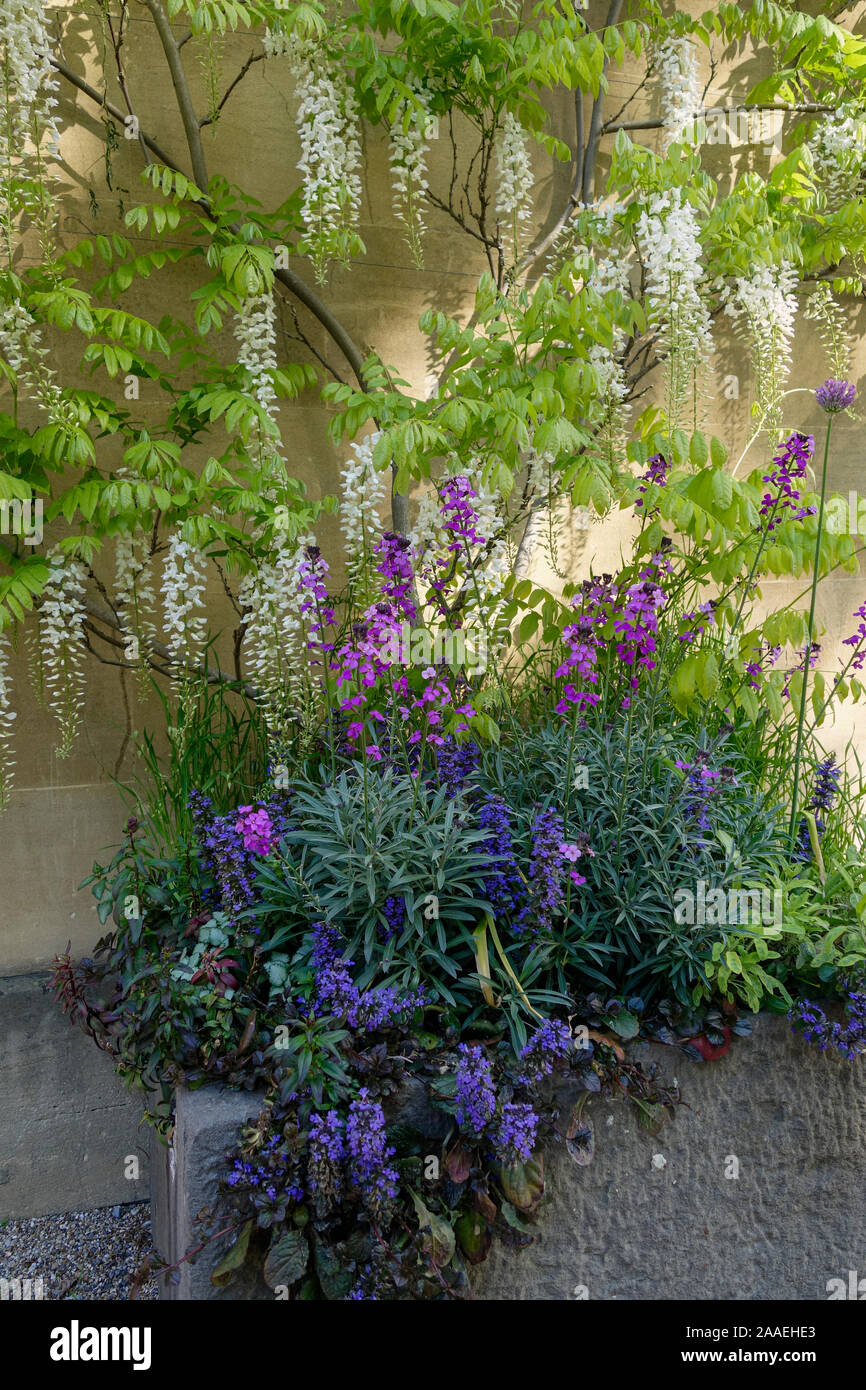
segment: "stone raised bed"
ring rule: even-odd
[[[656,1062],[664,1079],[677,1078],[685,1102],[655,1139],[642,1133],[625,1103],[591,1100],[587,1113],[595,1131],[595,1159],[588,1167],[577,1167],[560,1144],[546,1147],[547,1195],[537,1218],[535,1243],[516,1255],[495,1243],[487,1262],[472,1273],[476,1297],[487,1300],[648,1299],[827,1300],[834,1280],[866,1279],[866,1061],[850,1063],[794,1039],[785,1019],[762,1014],[750,1039],[736,1039],[729,1055],[714,1063],[692,1063],[677,1049],[638,1043],[629,1050],[640,1063]],[[155,1153],[152,1168],[153,1231],[158,1248],[172,1262],[199,1241],[192,1224],[195,1213],[212,1202],[225,1151],[233,1145],[240,1125],[258,1110],[255,1095],[209,1089],[180,1093],[174,1149]],[[181,1266],[179,1279],[162,1296],[185,1299],[271,1299],[274,1295],[254,1277],[217,1291],[208,1278],[222,1251],[216,1248]],[[407,1097],[417,1125],[437,1121],[416,1094]]]

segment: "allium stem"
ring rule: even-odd
[[[832,415],[828,414],[823,462],[817,532],[811,591],[810,611],[804,662],[803,679],[798,720],[793,777],[792,807],[789,828],[789,838],[793,847],[796,839],[800,773],[804,724],[813,644],[813,635],[822,540],[829,452],[832,422]]]

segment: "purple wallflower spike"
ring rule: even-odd
[[[856,388],[854,384],[846,381],[831,378],[825,381],[823,385],[816,390],[816,399],[820,407],[826,412],[835,413],[848,409],[854,401],[856,394]]]
[[[776,493],[768,492],[764,494],[759,510],[762,517],[770,517],[765,530],[769,533],[782,524],[784,510],[790,510],[793,515],[787,520],[801,520],[807,516],[817,514],[815,505],[805,506],[800,504],[800,492],[794,481],[804,478],[815,447],[814,437],[795,432],[778,447],[773,459],[773,469],[761,479],[777,489]]]
[[[641,484],[638,488],[639,497],[635,504],[636,509],[643,509],[646,494],[650,485],[665,487],[667,483],[668,462],[662,454],[658,453],[648,460],[647,469],[640,477]]]

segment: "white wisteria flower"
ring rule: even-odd
[[[161,589],[163,597],[164,628],[172,662],[181,668],[193,665],[200,654],[206,638],[206,611],[205,607],[206,573],[206,557],[195,547],[183,539],[182,533],[178,530],[171,534],[164,563]]]
[[[67,427],[73,422],[75,413],[72,405],[64,400],[55,379],[55,373],[46,363],[51,353],[42,343],[40,327],[26,308],[18,299],[0,307],[0,348],[17,377],[19,382],[46,412],[54,423]]]
[[[157,635],[154,619],[156,602],[149,536],[142,532],[125,532],[118,535],[115,541],[115,599],[121,630],[127,644],[127,660],[143,663]]]
[[[764,414],[767,429],[772,436],[782,427],[781,404],[783,390],[791,369],[793,339],[798,305],[797,294],[798,274],[789,262],[783,261],[777,265],[759,265],[749,277],[739,277],[722,292],[726,310],[747,341],[756,382],[757,403]]]
[[[672,426],[679,423],[687,406],[696,427],[699,413],[700,379],[713,351],[709,312],[702,291],[705,283],[697,213],[678,187],[652,197],[648,208],[641,213],[637,229],[644,263],[651,323],[660,331],[659,348],[665,355],[665,378],[667,413]]]
[[[826,195],[829,208],[835,210],[856,196],[866,160],[866,116],[862,110],[844,105],[821,120],[810,144],[814,168]]]
[[[429,95],[416,84],[412,84],[416,101],[405,99],[400,105],[396,116],[390,127],[390,161],[393,195],[393,206],[397,216],[407,226],[406,239],[416,265],[422,266],[422,238],[425,227],[422,212],[422,201],[427,188],[427,156],[431,142],[439,137],[438,119],[429,111]]]
[[[614,322],[612,326],[612,341],[610,346],[593,342],[587,357],[597,373],[600,392],[607,402],[609,411],[621,416],[621,408],[629,390],[621,358],[629,336],[622,326]],[[601,218],[600,233],[609,244],[606,254],[595,254],[589,281],[590,286],[603,297],[614,291],[626,301],[631,297],[630,272],[630,250],[624,254],[611,244],[615,231],[612,207],[598,210]]]
[[[286,47],[295,79],[296,121],[302,152],[297,166],[303,177],[303,199],[301,213],[306,230],[297,250],[310,256],[317,280],[323,281],[330,261],[347,262],[362,199],[359,109],[355,95],[340,67],[331,64],[321,49],[314,44],[293,39]]]
[[[503,122],[503,127],[497,149],[496,170],[496,196],[495,209],[498,220],[509,228],[511,260],[517,262],[522,228],[529,220],[531,213],[531,198],[534,182],[526,132],[513,113],[506,112]]]
[[[11,695],[11,679],[9,670],[10,644],[8,631],[4,628],[0,628],[0,811],[6,808],[11,790],[15,760],[12,754],[12,735],[14,722],[17,716],[12,708]]]
[[[48,554],[49,575],[44,588],[39,609],[39,630],[45,698],[48,706],[57,718],[60,728],[60,738],[56,751],[58,758],[68,756],[79,727],[84,698],[84,676],[82,665],[85,647],[85,615],[86,571],[80,562],[67,556],[56,548]]]
[[[388,493],[388,473],[373,466],[373,451],[381,433],[377,430],[358,444],[350,444],[354,457],[348,460],[341,473],[341,489],[340,524],[343,534],[349,572],[356,575],[363,565],[364,557],[372,551],[374,541],[382,532],[380,512],[386,501]]]
[[[661,82],[661,112],[663,123],[662,143],[665,151],[675,142],[693,144],[697,142],[697,124],[703,107],[696,46],[690,38],[670,36],[657,48],[655,63]]]
[[[410,531],[409,537],[414,569],[419,570],[429,562],[429,557],[436,555],[446,544],[438,498],[434,489],[423,493],[419,500],[418,511],[415,522]]]
[[[273,556],[260,561],[253,572],[245,577],[237,598],[244,612],[244,649],[251,679],[259,694],[266,723],[273,733],[281,730],[287,717],[295,716],[301,711],[306,691],[307,652],[309,621],[305,606],[309,601],[309,588],[302,583],[302,569],[308,562],[307,551],[317,543],[313,533],[296,538],[293,546],[281,546]]]
[[[824,280],[819,281],[806,303],[803,317],[818,324],[818,330],[828,355],[830,366],[830,375],[837,380],[848,380],[851,368],[852,341],[846,312],[835,297],[828,282]]]
[[[491,626],[495,623],[500,606],[494,602],[501,593],[508,573],[508,559],[504,518],[501,514],[501,500],[498,492],[490,489],[484,481],[480,461],[472,460],[473,466],[469,475],[471,483],[478,495],[472,501],[477,517],[475,528],[487,543],[481,558],[476,565],[470,589],[486,613],[486,620]]]
[[[281,727],[283,695],[289,675],[286,671],[280,624],[286,552],[281,549],[274,564],[263,560],[254,572],[244,578],[238,593],[238,602],[244,614],[244,646],[250,677],[258,693],[265,720],[269,728]]]
[[[258,295],[246,296],[242,299],[234,320],[234,335],[238,345],[237,358],[239,364],[249,372],[253,380],[253,396],[271,417],[275,419],[274,403],[277,397],[272,374],[277,369],[276,342],[276,314],[273,294],[269,291]]]
[[[43,0],[0,0],[0,53],[3,59],[6,86],[10,97],[8,119],[13,135],[23,145],[32,140],[36,128],[38,137],[47,132],[52,148],[56,148],[59,137],[54,115],[58,85],[51,63],[51,50],[46,21],[46,7]]]

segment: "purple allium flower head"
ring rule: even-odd
[[[494,1115],[496,1107],[496,1096],[489,1059],[480,1047],[461,1044],[458,1049],[459,1059],[456,1072],[455,1113],[458,1125],[476,1138],[480,1137]]]
[[[825,381],[823,385],[816,390],[815,394],[818,405],[826,412],[835,413],[848,409],[854,401],[856,394],[855,384],[842,380],[832,378]]]
[[[497,1156],[504,1165],[511,1166],[530,1159],[535,1146],[538,1124],[538,1117],[532,1107],[527,1103],[509,1101],[503,1105],[501,1118],[493,1139]]]

